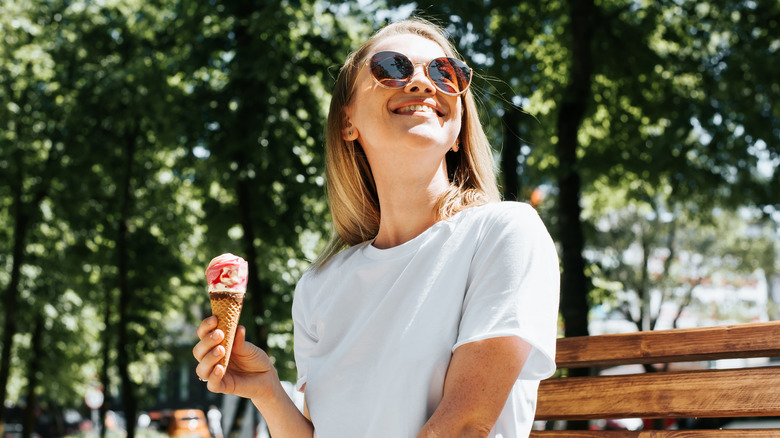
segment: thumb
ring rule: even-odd
[[[246,347],[246,328],[243,326],[238,326],[234,339],[233,348],[234,351],[240,354],[243,353]]]

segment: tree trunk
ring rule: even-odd
[[[594,23],[592,18],[594,6],[592,0],[577,1],[573,0],[569,2],[571,10],[572,60],[568,84],[563,97],[558,115],[558,141],[556,152],[559,162],[558,172],[559,190],[559,234],[562,247],[561,310],[565,323],[565,336],[583,336],[588,334],[588,296],[589,286],[584,270],[585,266],[583,255],[584,242],[581,220],[580,194],[581,184],[577,166],[578,131],[590,100],[591,74],[591,41]]]
[[[651,238],[649,229],[642,227],[640,239],[642,250],[642,264],[640,274],[638,292],[640,300],[640,316],[639,325],[640,331],[650,331],[654,329],[655,321],[652,315],[650,290],[649,267],[649,263],[652,249],[651,246]]]
[[[110,400],[109,393],[110,389],[109,372],[111,366],[110,359],[110,349],[112,345],[111,326],[112,304],[113,300],[112,287],[107,287],[105,293],[104,326],[103,338],[102,365],[100,376],[100,382],[105,392],[104,402],[99,409],[99,418],[100,438],[105,438],[106,434],[105,425],[105,420],[109,407]]]
[[[118,263],[119,291],[118,314],[119,318],[118,329],[118,368],[121,382],[123,410],[125,414],[128,438],[134,438],[136,418],[136,403],[134,389],[134,385],[129,376],[129,366],[130,356],[128,351],[130,347],[127,333],[128,319],[127,311],[130,305],[130,295],[128,278],[129,272],[129,255],[128,240],[129,236],[128,223],[130,219],[130,211],[132,203],[132,170],[136,147],[135,143],[138,136],[134,134],[127,138],[125,161],[124,178],[122,182],[122,201],[118,229],[117,243]]]
[[[251,292],[247,301],[251,308],[251,314],[255,319],[260,318],[264,321],[265,306],[270,290],[260,281],[259,272],[259,267],[257,263],[257,250],[254,243],[256,238],[255,227],[251,214],[251,206],[250,181],[238,178],[236,187],[238,215],[243,229],[243,248],[249,268],[249,272],[247,289]],[[268,351],[267,336],[267,328],[265,323],[257,323],[253,322],[248,328],[252,331],[252,342],[265,351]]]
[[[5,419],[7,410],[4,401],[7,396],[7,388],[10,372],[10,359],[13,349],[13,338],[16,332],[16,322],[20,275],[20,268],[23,261],[25,240],[29,218],[23,212],[21,196],[21,184],[19,190],[14,196],[15,223],[14,232],[13,261],[11,271],[11,278],[3,298],[3,307],[5,311],[2,340],[2,351],[0,355],[0,436],[4,436]]]
[[[237,212],[243,232],[242,246],[249,271],[247,286],[247,298],[244,311],[248,310],[252,320],[247,325],[247,337],[257,346],[268,353],[268,333],[265,312],[270,291],[259,278],[258,253],[255,242],[258,236],[252,212],[252,200],[258,200],[258,195],[252,193],[252,187],[256,186],[257,182],[247,179],[244,165],[248,162],[243,151],[239,149],[234,158],[239,165],[235,186],[237,201]],[[250,70],[255,54],[252,48],[251,31],[248,27],[246,18],[257,11],[258,6],[248,1],[242,1],[234,4],[237,21],[234,32],[236,42],[233,77],[231,83],[235,84],[236,90],[241,90],[244,83],[252,78]],[[241,105],[233,120],[234,125],[229,133],[236,145],[245,144],[246,148],[254,147],[254,142],[249,134],[248,123],[255,119],[255,114],[249,113],[246,105]],[[233,430],[227,433],[232,437],[236,437],[244,420],[246,400],[241,399],[233,423]]]
[[[13,193],[13,202],[12,209],[15,219],[13,240],[14,239],[12,254],[13,259],[9,284],[3,297],[3,307],[5,311],[2,339],[2,352],[0,352],[0,436],[4,436],[5,421],[7,410],[4,402],[7,396],[7,389],[10,372],[10,360],[13,349],[13,339],[17,329],[17,308],[19,296],[19,287],[21,276],[21,267],[23,263],[27,232],[28,232],[31,220],[23,201],[23,167],[21,163],[21,157],[17,156],[18,181],[11,184]],[[35,201],[40,202],[42,196]]]
[[[773,244],[767,246],[766,253],[761,256],[764,263],[761,267],[763,271],[767,289],[767,315],[770,320],[780,320],[780,304],[776,300],[775,282],[778,273],[775,268],[776,262],[777,245]]]
[[[44,198],[49,194],[51,180],[48,176],[53,174],[53,166],[59,163],[59,158],[52,148],[39,174],[44,176],[33,193],[32,199],[27,203],[23,202],[25,169],[22,157],[23,152],[17,149],[13,155],[17,179],[10,182],[13,198],[11,209],[14,217],[14,224],[11,274],[9,283],[2,300],[5,317],[2,336],[2,351],[0,351],[0,437],[4,436],[5,422],[7,411],[5,404],[8,382],[10,374],[10,360],[13,349],[13,339],[17,329],[17,308],[19,296],[19,286],[21,278],[21,267],[24,261],[24,249],[26,245],[27,233],[38,218],[39,207]]]
[[[43,354],[42,342],[43,328],[44,324],[42,315],[36,315],[31,342],[32,353],[30,359],[28,367],[28,376],[26,400],[27,405],[24,412],[23,429],[22,438],[32,438],[35,426],[35,421],[37,417],[36,412],[38,403],[37,398],[36,389],[38,385],[38,376],[40,373],[40,368],[41,358]]]
[[[775,298],[776,294],[774,280],[775,282],[775,274],[764,273],[765,281],[767,286],[767,290],[768,316],[769,320],[780,320],[780,303],[777,302]]]
[[[253,342],[264,351],[268,351],[267,339],[268,333],[264,315],[271,289],[260,280],[257,253],[255,242],[258,235],[252,212],[252,201],[260,198],[252,193],[252,187],[256,187],[257,182],[246,179],[243,165],[249,161],[240,150],[235,157],[239,167],[236,183],[237,211],[243,231],[242,243],[249,269],[249,274],[247,287],[250,292],[247,303],[250,307],[253,320],[247,328]],[[244,81],[255,81],[250,71],[251,62],[256,55],[253,51],[251,31],[248,27],[246,18],[257,11],[257,5],[247,0],[235,4],[235,15],[238,20],[234,30],[236,40],[235,77],[233,81],[239,91]],[[255,119],[255,114],[249,113],[246,106],[242,105],[234,119],[235,125],[231,131],[231,135],[236,144],[245,144],[247,149],[255,146],[255,142],[249,133],[247,122]]]
[[[590,100],[591,74],[591,41],[593,30],[594,5],[592,0],[570,0],[569,4],[571,17],[572,58],[569,76],[569,82],[563,96],[558,115],[558,143],[555,150],[559,161],[558,173],[559,193],[559,236],[562,247],[561,311],[565,324],[565,337],[588,335],[588,300],[589,284],[585,274],[585,264],[583,256],[584,242],[581,220],[580,192],[581,184],[577,166],[578,132]],[[573,421],[568,424],[568,429],[579,430],[588,428],[588,421]],[[570,376],[578,376],[590,374],[590,369],[569,369]]]
[[[518,173],[518,158],[520,153],[521,141],[519,134],[521,109],[513,105],[507,108],[503,117],[504,133],[503,149],[501,155],[501,165],[503,181],[503,199],[513,201],[520,200],[520,179]]]

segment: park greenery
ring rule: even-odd
[[[451,0],[443,3],[210,0],[4,0],[0,12],[0,401],[57,408],[81,406],[86,385],[97,381],[119,400],[127,418],[154,402],[155,390],[176,346],[194,344],[193,327],[209,310],[202,270],[212,257],[225,251],[240,254],[250,262],[248,299],[241,318],[250,339],[269,351],[285,379],[294,380],[290,307],[295,283],[330,234],[323,173],[325,117],[335,73],[349,52],[382,23],[415,13],[443,25],[475,72],[474,90],[493,146],[505,198],[534,202],[557,242],[562,264],[561,312],[565,336],[587,335],[589,310],[598,305],[614,308],[644,331],[657,327],[659,299],[681,310],[695,307],[694,290],[722,278],[729,286],[759,275],[769,291],[768,318],[779,318],[771,289],[780,271],[780,81],[773,67],[780,59],[780,3],[768,1],[666,1],[596,0],[535,2]],[[7,404],[0,403],[0,431]],[[723,320],[740,319],[724,310]]]

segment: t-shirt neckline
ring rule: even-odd
[[[394,247],[383,249],[378,248],[373,245],[375,238],[363,243],[362,254],[368,258],[378,260],[385,260],[406,255],[416,251],[428,238],[432,234],[442,227],[450,224],[454,224],[464,212],[475,209],[481,206],[476,206],[459,211],[447,218],[435,223],[417,236],[408,241]]]

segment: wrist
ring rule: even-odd
[[[252,402],[266,420],[271,436],[275,437],[280,436],[313,437],[313,426],[310,420],[304,415],[284,388],[275,371],[273,374],[275,378],[267,388],[267,392],[252,398]]]
[[[261,379],[261,382],[256,393],[249,398],[261,412],[263,410],[270,405],[277,403],[280,400],[284,400],[280,397],[287,397],[276,370],[273,368],[265,373]]]

